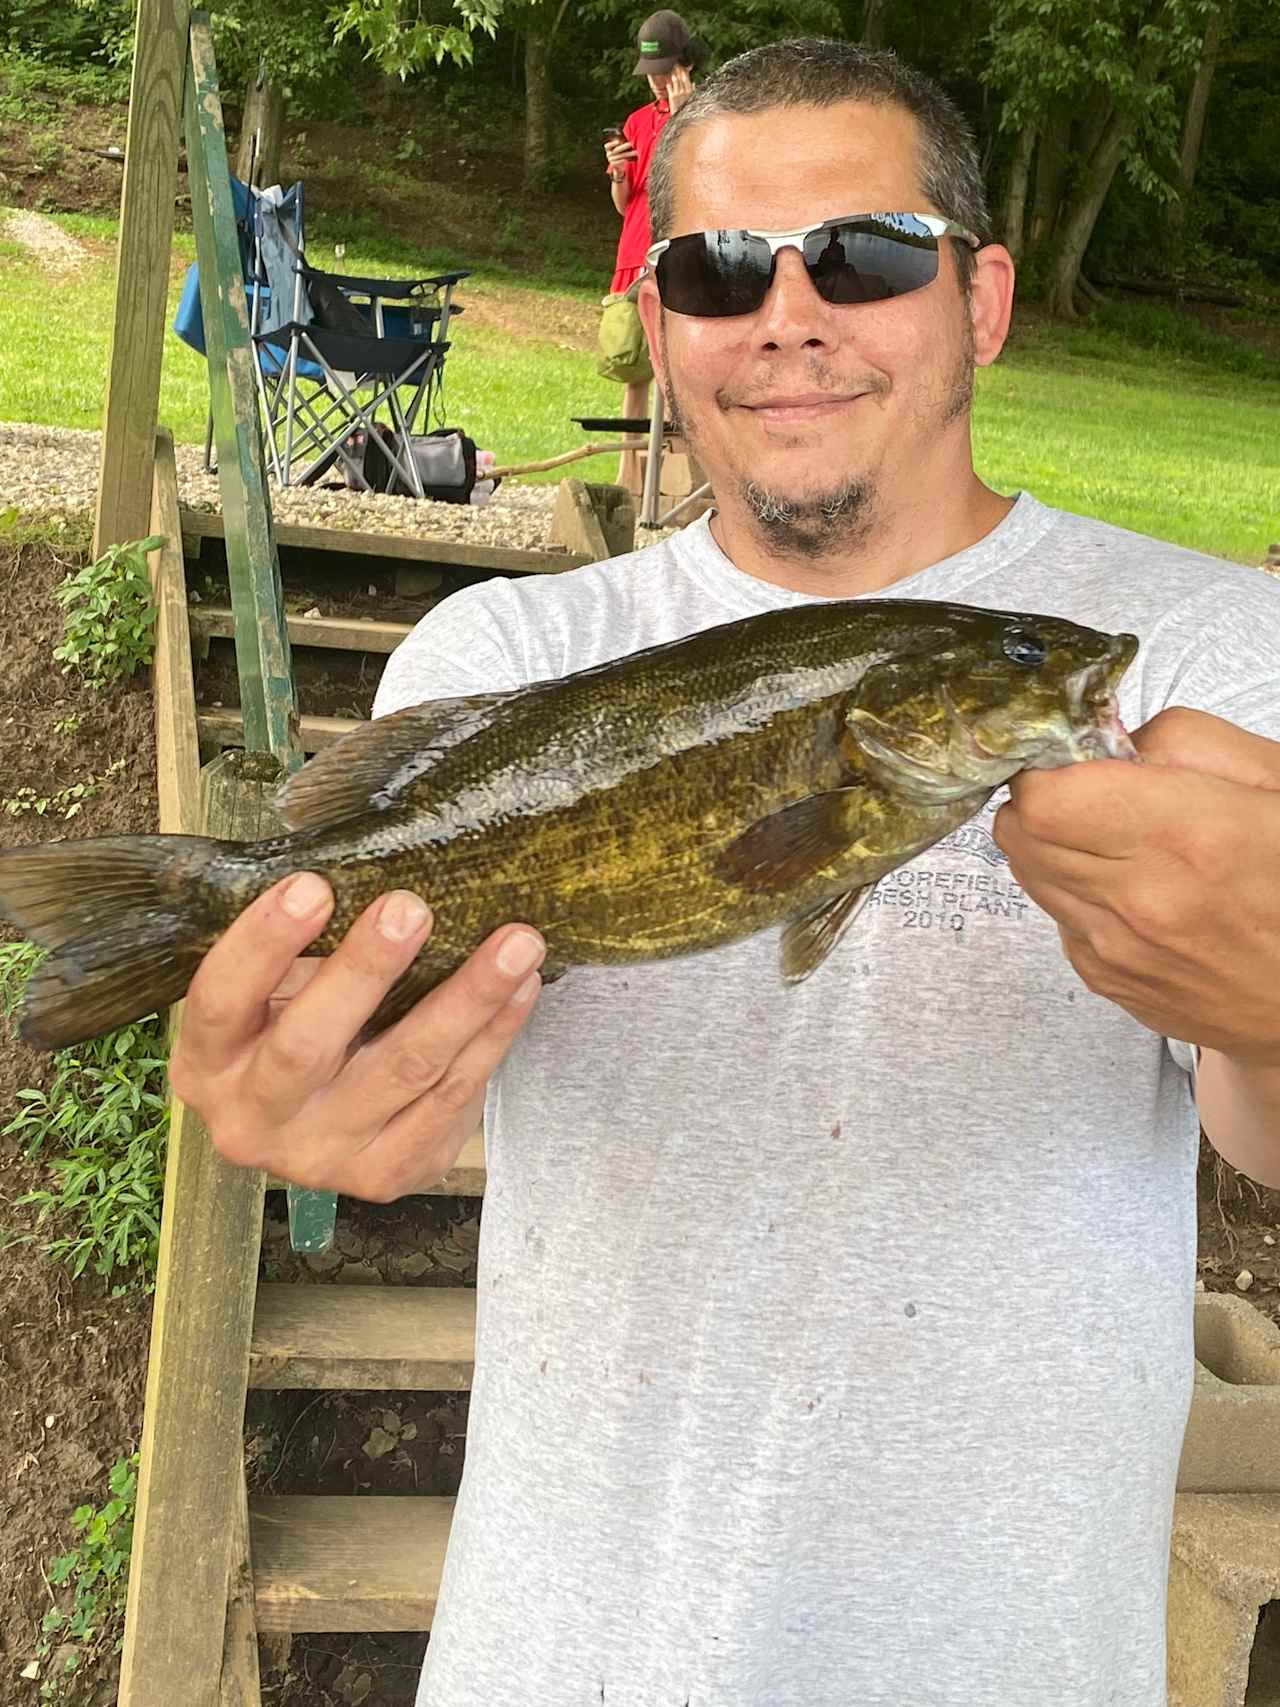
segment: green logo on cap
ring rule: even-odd
[[[661,51],[661,43],[655,40],[641,40],[639,44],[641,55],[658,55]]]

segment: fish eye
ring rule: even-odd
[[[1005,635],[1002,643],[1004,654],[1012,661],[1024,667],[1033,668],[1043,665],[1047,657],[1047,648],[1043,640],[1034,633],[1024,630],[1014,630]]]

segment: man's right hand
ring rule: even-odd
[[[423,901],[403,890],[380,897],[357,919],[332,956],[299,960],[330,919],[334,899],[328,884],[314,873],[300,873],[274,886],[247,908],[208,952],[189,989],[168,1076],[175,1093],[205,1120],[216,1149],[232,1163],[271,1171],[301,1186],[386,1202],[434,1183],[447,1173],[482,1116],[485,1086],[534,1007],[546,945],[528,925],[503,926],[394,1026],[358,1048],[352,1047],[361,1029],[428,938],[432,919]]]

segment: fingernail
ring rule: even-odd
[[[543,946],[540,940],[527,931],[519,931],[508,937],[498,951],[497,964],[499,971],[506,976],[517,976],[530,970],[543,955]]]
[[[402,941],[416,934],[423,928],[430,916],[428,907],[416,895],[406,891],[397,891],[389,895],[378,917],[377,923],[380,933],[391,940]]]
[[[283,911],[296,919],[305,919],[315,914],[329,903],[331,891],[325,880],[315,873],[303,872],[292,878],[281,892],[280,901]]]
[[[531,1001],[541,985],[541,978],[536,971],[523,982],[509,999],[509,1005],[525,1005]]]

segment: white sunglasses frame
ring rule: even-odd
[[[905,210],[862,212],[835,217],[802,227],[784,231],[769,231],[750,228],[707,228],[702,231],[676,234],[676,238],[689,236],[704,236],[713,231],[727,230],[765,241],[769,246],[772,263],[782,248],[793,247],[802,250],[803,240],[818,232],[846,224],[875,220],[889,220],[905,216],[917,220],[931,232],[936,240],[948,235],[963,240],[975,251],[983,247],[983,240],[965,227],[937,215]],[[658,260],[675,239],[666,238],[652,245],[645,255],[645,263],[651,274],[655,273]]]

